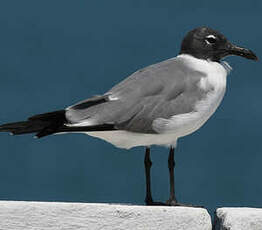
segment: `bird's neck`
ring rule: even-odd
[[[177,57],[177,59],[181,60],[187,67],[193,71],[198,71],[203,72],[207,74],[211,73],[209,72],[225,71],[225,74],[228,75],[232,69],[232,68],[227,62],[223,61],[219,62],[208,60],[197,58],[189,54],[179,54]]]

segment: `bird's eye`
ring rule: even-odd
[[[206,37],[205,40],[208,44],[214,44],[216,41],[216,37],[212,35],[210,35]]]

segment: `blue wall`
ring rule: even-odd
[[[262,1],[189,1],[129,0],[99,1],[95,0],[81,1],[38,1],[2,0],[0,4],[0,101],[1,105],[0,116],[1,123],[21,120],[35,114],[59,109],[96,94],[104,93],[112,86],[139,68],[174,56],[178,53],[181,40],[186,32],[197,26],[206,25],[221,31],[233,42],[254,50],[258,56],[262,57],[262,32],[260,24],[262,20]],[[179,141],[176,156],[177,166],[176,171],[177,193],[178,199],[182,202],[201,204],[212,210],[218,206],[262,206],[262,166],[261,116],[262,112],[262,75],[261,62],[256,63],[239,57],[230,57],[226,59],[234,69],[228,79],[228,89],[222,104],[215,114],[199,131]],[[0,156],[0,199],[21,200],[107,202],[113,202],[143,204],[145,187],[143,159],[144,155],[144,148],[135,148],[128,151],[115,148],[106,142],[79,134],[58,135],[36,140],[29,135],[12,137],[7,134],[0,134],[1,149]],[[153,169],[152,167],[153,194],[156,200],[167,200],[169,190],[167,162],[168,149],[155,146],[152,150]]]

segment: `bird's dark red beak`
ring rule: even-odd
[[[229,56],[230,55],[235,55],[243,57],[249,59],[253,60],[258,61],[258,58],[253,51],[250,50],[245,48],[239,47],[233,44],[229,43],[228,46],[227,51]]]

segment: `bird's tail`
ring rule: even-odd
[[[65,110],[60,110],[58,111],[36,115],[28,118],[28,120],[19,122],[10,123],[4,124],[0,126],[0,132],[9,132],[15,135],[18,135],[32,133],[36,133],[36,136],[40,138],[40,137],[48,135],[52,133],[55,133],[66,121],[65,114]]]
[[[57,133],[70,132],[85,132],[100,131],[104,131],[115,130],[114,126],[110,124],[103,124],[91,126],[83,126],[79,127],[75,126],[67,126],[67,120],[65,114],[65,110],[61,110],[48,113],[40,114],[30,117],[25,121],[10,123],[0,125],[0,132],[9,132],[15,135],[27,134],[32,133],[36,133],[36,137],[40,138],[49,135]]]

